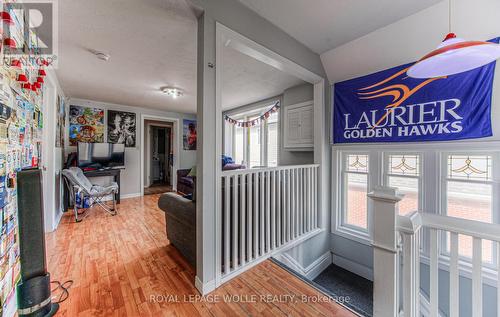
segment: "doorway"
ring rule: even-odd
[[[150,149],[149,150],[149,174],[148,185],[145,189],[144,195],[168,192],[172,190],[171,176],[172,176],[172,145],[171,139],[172,135],[171,131],[171,127],[161,126],[156,126],[151,124],[148,129]]]
[[[143,195],[159,194],[171,191],[175,191],[177,163],[176,158],[178,151],[178,142],[176,142],[176,132],[178,122],[175,120],[168,120],[164,118],[143,118],[141,126],[143,134],[142,163],[142,170]]]

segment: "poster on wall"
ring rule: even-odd
[[[97,143],[104,142],[104,110],[102,109],[79,106],[71,105],[69,112],[70,125],[69,128],[69,140],[71,146],[76,146],[78,142],[91,143]]]
[[[491,117],[492,86],[494,77],[495,63],[466,72],[450,76],[426,79],[414,79],[407,76],[406,71],[412,64],[403,65],[369,75],[337,83],[333,86],[333,143],[413,142],[444,141],[487,137],[492,136]]]
[[[66,113],[65,109],[64,98],[58,95],[57,98],[56,111],[56,128],[55,143],[55,147],[62,148],[64,148],[64,141],[65,121]]]
[[[136,113],[108,110],[107,120],[108,120],[107,126],[108,134],[108,142],[110,143],[125,144],[126,147],[135,147],[136,143]]]
[[[196,120],[183,119],[183,149],[186,150],[196,150],[197,138],[196,124]]]

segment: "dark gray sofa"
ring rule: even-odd
[[[159,199],[158,206],[165,212],[166,222],[166,229],[167,237],[172,245],[174,245],[193,267],[196,268],[196,203],[172,192],[163,194]]]

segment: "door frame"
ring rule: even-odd
[[[148,120],[173,123],[172,131],[173,135],[172,140],[173,159],[172,182],[172,187],[173,191],[177,191],[177,171],[180,167],[180,124],[180,119],[178,118],[142,114],[140,124],[140,134],[143,139],[145,136],[145,121]],[[140,152],[140,186],[141,196],[144,196],[144,183],[145,151],[145,145],[143,141],[141,141]]]
[[[171,131],[169,132],[172,136],[172,141],[173,141],[173,126],[159,123],[154,124],[150,125],[148,131],[146,131],[146,125],[145,128],[145,133],[148,133],[149,137],[147,138],[146,143],[145,153],[146,157],[144,161],[146,165],[149,164],[149,169],[145,168],[146,172],[145,178],[150,180],[152,172],[151,158],[152,152],[151,133],[153,128],[162,128]],[[169,150],[173,150],[173,142],[169,143]],[[171,175],[170,182],[170,186],[173,186],[173,175]],[[144,184],[144,188],[148,187],[148,184]],[[168,156],[166,162],[170,163]],[[170,169],[169,164],[165,169]],[[149,186],[152,184],[149,182]]]
[[[40,167],[42,171],[44,219],[44,228],[45,232],[53,232],[57,227],[59,219],[58,218],[61,213],[56,207],[60,205],[55,200],[56,197],[55,192],[56,186],[55,145],[56,124],[55,122],[56,118],[57,86],[50,72],[45,81],[44,89],[42,111],[44,122],[44,126],[42,134],[42,145],[41,149],[42,158]]]
[[[229,47],[239,52],[313,85],[314,92],[313,97],[314,121],[314,163],[320,165],[318,175],[318,208],[319,214],[318,221],[319,228],[325,231],[329,224],[328,207],[330,193],[329,189],[328,138],[326,131],[327,114],[325,104],[325,79],[321,76],[312,72],[300,65],[263,46],[216,21],[216,38],[215,65],[219,65],[215,69],[215,97],[216,133],[221,133],[223,129],[222,95],[224,47]],[[222,167],[220,163],[220,158],[222,154],[222,134],[218,134],[216,140],[215,179],[213,183],[216,189],[215,202],[216,218],[214,230],[215,244],[215,252],[213,260],[215,265],[215,285],[201,286],[201,290],[216,288],[222,284],[221,274],[218,270],[221,266],[221,246],[222,216],[218,211],[222,208],[221,178],[222,174]],[[201,253],[200,243],[197,244],[197,252]],[[196,233],[199,235],[201,229],[199,225]],[[197,279],[197,284],[202,285]]]

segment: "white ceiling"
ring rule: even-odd
[[[435,4],[443,0],[271,0],[238,0],[245,5],[280,28],[315,52],[320,54],[365,35],[375,30],[390,24]]]
[[[225,47],[223,54],[223,64],[222,109],[227,110],[259,101],[282,94],[285,89],[301,84],[306,83],[295,77],[282,72],[275,68],[237,51],[229,47]]]
[[[59,2],[59,66],[57,74],[63,90],[66,96],[141,107],[189,113],[196,113],[196,36],[197,29],[196,18],[184,0],[65,0]],[[175,86],[184,90],[185,94],[182,98],[172,99],[161,92],[160,87],[167,85]],[[87,50],[89,49],[102,51],[111,55],[110,61],[106,62],[99,60]]]
[[[186,0],[65,0],[59,2],[59,66],[57,74],[65,94],[70,97],[156,109],[188,113],[196,113],[196,18]],[[368,33],[440,1],[436,0],[377,0],[376,5],[366,5],[368,0],[316,0],[312,1],[298,0],[239,0],[319,54]],[[249,57],[226,47],[223,71],[223,106],[225,110],[281,94],[285,89],[303,82]],[[175,86],[184,90],[185,95],[174,100],[160,91],[161,86]],[[102,51],[111,55],[109,62],[98,60],[89,50]]]

